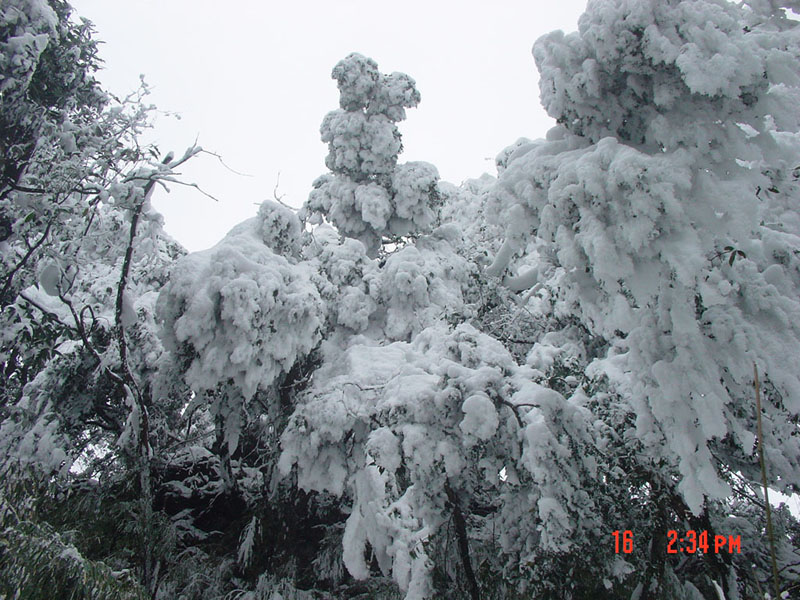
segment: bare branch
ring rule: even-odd
[[[226,164],[220,155],[214,152],[206,150],[201,150],[202,153],[210,155],[216,157],[221,164],[228,170],[233,173],[240,176],[247,177],[254,177],[253,175],[244,173],[237,171]]]
[[[0,304],[5,305],[7,296],[10,290],[14,276],[27,262],[36,250],[42,245],[49,235],[50,230],[55,218],[50,218],[44,231],[36,243],[29,247],[28,251],[26,253],[14,268],[6,275],[5,282],[1,291],[0,292]]]
[[[273,196],[274,200],[283,206],[291,210],[296,212],[297,209],[293,208],[283,201],[285,194],[278,196],[278,189],[280,182],[280,171],[278,171],[276,179],[276,183],[273,192]]]
[[[202,189],[198,184],[194,183],[183,182],[183,181],[169,177],[164,177],[159,180],[159,183],[166,181],[180,185],[197,189],[201,193],[207,197],[219,203],[219,199]]]

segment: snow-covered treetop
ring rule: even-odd
[[[328,144],[329,152],[324,162],[331,172],[317,179],[301,216],[322,215],[335,225],[342,234],[362,240],[371,255],[376,254],[383,237],[395,238],[431,229],[436,220],[438,170],[430,163],[416,162],[397,165],[398,156],[402,149],[401,136],[396,124],[405,118],[405,108],[415,107],[421,99],[412,78],[403,73],[381,74],[373,60],[353,52],[334,67],[332,77],[336,79],[340,93],[340,109],[327,113],[321,126],[321,139]]]
[[[798,125],[797,96],[791,87],[797,85],[798,32],[788,29],[781,11],[773,15],[746,11],[725,0],[672,1],[650,0],[593,0],[579,21],[579,31],[565,36],[559,30],[543,37],[534,45],[534,56],[541,75],[540,85],[542,101],[548,113],[569,130],[594,142],[611,135],[626,143],[656,151],[682,147],[697,148],[715,162],[742,145],[749,133],[758,134],[770,126],[764,122],[765,115],[772,115],[776,129],[795,131]],[[735,124],[747,124],[747,133]]]
[[[415,81],[404,73],[381,74],[375,61],[358,53],[352,53],[336,64],[332,72],[332,78],[336,79],[340,93],[340,107],[346,111],[351,112],[363,109],[368,114],[384,114],[392,121],[397,122],[405,119],[405,109],[417,106],[421,97],[415,86]]]
[[[357,183],[374,181],[380,176],[389,174],[396,164],[398,155],[402,148],[401,137],[395,123],[405,118],[405,108],[415,107],[420,102],[420,93],[416,90],[414,80],[402,73],[380,74],[375,61],[353,52],[334,67],[332,77],[336,79],[340,93],[340,109],[327,114],[321,126],[322,140],[328,143],[329,153],[326,159],[326,165],[334,173],[346,176]]]

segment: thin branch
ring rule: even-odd
[[[78,332],[76,328],[63,321],[58,314],[49,310],[45,308],[35,301],[27,296],[23,291],[19,295],[20,298],[37,309],[45,315],[53,319],[68,329]]]
[[[278,189],[280,181],[280,171],[278,171],[276,179],[276,183],[273,192],[273,196],[274,200],[283,206],[293,211],[296,211],[296,209],[290,206],[282,200],[285,195],[278,196]]]
[[[179,166],[198,154],[203,152],[203,148],[195,144],[187,149],[182,157],[176,160],[173,160],[173,155],[170,151],[162,162],[171,170]]]
[[[798,563],[791,563],[784,566],[778,571],[779,573],[787,569],[789,569],[795,567],[800,567],[800,562],[796,562]]]
[[[194,188],[207,197],[215,201],[215,202],[219,202],[219,199],[202,189],[198,184],[194,183],[184,182],[176,179],[166,178],[162,178],[162,181],[170,181],[168,182],[189,187]]]
[[[220,155],[214,152],[206,150],[201,150],[202,153],[210,155],[216,157],[221,164],[228,170],[237,175],[245,177],[254,177],[253,175],[244,173],[237,171],[226,164]]]
[[[166,447],[163,452],[169,452],[183,445],[191,443],[208,437],[215,434],[217,432],[214,430],[210,430],[203,433],[181,440],[177,441],[171,445]]]
[[[763,435],[761,413],[761,403],[760,388],[757,365],[754,362],[754,383],[756,399],[757,421],[757,446],[761,470],[765,509],[767,525],[767,534],[770,546],[771,563],[773,578],[773,587],[776,599],[780,597],[780,589],[776,555],[775,542],[768,491],[766,465],[763,448]]]
[[[83,238],[87,235],[90,229],[97,214],[97,207],[99,203],[99,191],[95,199],[89,202],[89,206],[91,209],[91,213],[83,233]]]
[[[515,416],[519,426],[523,427],[522,415],[519,410],[519,408],[539,408],[540,405],[533,403],[514,403],[507,400],[503,398],[498,396],[492,395],[493,399],[495,399],[501,404],[510,408]]]
[[[24,266],[36,250],[42,245],[49,235],[50,230],[55,218],[51,218],[48,222],[46,227],[40,238],[38,240],[33,246],[29,246],[28,251],[19,262],[6,276],[5,284],[0,292],[0,302],[4,302],[7,295],[10,290],[14,275]]]
[[[357,388],[361,391],[370,391],[381,390],[385,388],[385,386],[394,378],[389,378],[391,379],[382,384],[367,386],[362,386],[357,383],[349,381],[344,383],[343,385],[351,385]]]
[[[42,188],[36,188],[10,183],[9,186],[13,191],[19,191],[24,193],[39,194],[46,194],[50,191]],[[68,193],[76,193],[86,195],[97,194],[100,190],[95,188],[89,189],[76,187],[68,191]]]
[[[518,406],[514,404],[509,401],[499,398],[499,402],[503,405],[509,407],[512,411],[515,417],[519,427],[522,428],[523,424],[522,417],[518,410]]]

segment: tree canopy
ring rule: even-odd
[[[543,140],[520,139],[497,154],[497,174],[449,185],[429,162],[401,162],[400,122],[422,99],[411,76],[382,73],[374,60],[353,52],[332,68],[341,101],[321,122],[326,167],[299,211],[270,199],[208,251],[188,253],[169,237],[150,201],[154,188],[182,184],[175,168],[203,151],[194,145],[177,158],[139,141],[152,107],[145,104],[146,86],[124,100],[106,93],[93,78],[99,63],[91,23],[75,20],[63,0],[3,0],[0,11],[0,238],[0,321],[0,598],[286,599],[293,598],[492,598],[732,600],[800,591],[800,524],[785,506],[770,509],[768,490],[800,494],[800,373],[791,358],[800,355],[800,119],[800,28],[787,12],[800,3],[774,0],[590,0],[575,33],[551,32],[532,47],[544,106],[556,123]]]

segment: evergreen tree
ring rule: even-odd
[[[384,241],[396,242],[403,237],[430,230],[436,221],[438,171],[432,164],[422,162],[396,163],[402,149],[401,136],[395,123],[405,119],[405,108],[415,107],[421,99],[414,80],[403,73],[381,74],[373,60],[353,52],[336,65],[332,73],[340,92],[340,108],[327,114],[321,126],[322,141],[328,144],[329,152],[325,162],[332,173],[318,178],[303,210],[303,214],[325,216],[342,234],[364,242],[370,256],[375,256]]]

